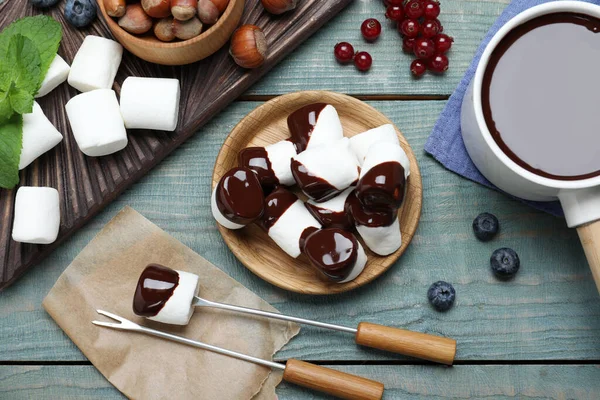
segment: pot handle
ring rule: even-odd
[[[577,231],[582,245],[595,282],[598,290],[600,293],[600,221],[594,221],[577,227]]]

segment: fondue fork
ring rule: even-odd
[[[342,399],[355,400],[380,400],[383,395],[384,387],[382,383],[346,373],[297,360],[291,359],[284,364],[266,360],[230,350],[207,344],[165,332],[141,326],[120,316],[101,310],[97,310],[98,313],[119,322],[119,323],[96,321],[91,322],[96,325],[114,329],[143,333],[198,348],[257,364],[266,367],[283,371],[283,379],[290,383],[338,397]]]
[[[360,345],[449,365],[453,363],[456,351],[456,341],[448,338],[364,322],[359,323],[358,328],[354,328],[295,317],[249,308],[210,301],[195,295],[192,305],[199,307],[209,307],[281,320],[349,333],[355,335],[355,342]]]

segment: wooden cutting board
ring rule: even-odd
[[[269,44],[269,54],[265,63],[261,68],[249,71],[237,67],[230,57],[226,46],[209,58],[187,66],[169,67],[146,63],[126,51],[113,88],[119,93],[120,85],[127,76],[171,77],[179,79],[182,91],[178,130],[171,133],[139,130],[129,131],[129,145],[124,150],[112,155],[98,158],[87,157],[80,152],[74,140],[63,105],[78,92],[65,83],[38,101],[47,116],[64,136],[63,142],[21,172],[21,186],[49,186],[59,189],[61,201],[61,228],[57,241],[50,245],[36,245],[16,243],[11,238],[15,191],[0,189],[0,290],[8,286],[31,267],[40,261],[126,189],[139,179],[219,112],[246,90],[282,59],[353,0],[300,0],[297,9],[282,16],[274,17],[265,12],[259,0],[247,0],[242,23],[251,23],[263,27]],[[100,19],[87,29],[79,30],[71,27],[63,18],[64,0],[57,6],[43,13],[50,15],[63,24],[64,32],[59,54],[70,64],[84,37],[90,34],[111,37],[105,22]],[[0,0],[0,31],[16,19],[41,13],[29,4],[28,0],[9,0],[4,3]]]

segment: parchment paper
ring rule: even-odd
[[[210,352],[137,333],[114,330],[93,325],[92,320],[107,320],[94,310],[101,309],[117,314],[140,324],[229,349],[268,359],[300,331],[296,324],[251,317],[225,311],[198,308],[187,327],[175,327],[145,320],[132,312],[132,300],[139,274],[150,263],[158,263],[175,269],[188,271],[200,275],[200,296],[212,300],[272,311],[277,311],[266,302],[203,258],[170,236],[128,206],[105,226],[64,272],[44,300],[43,307],[101,373],[118,389],[132,399],[183,399],[206,400],[275,399],[275,387],[281,379],[281,375],[266,368]]]

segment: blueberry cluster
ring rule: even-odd
[[[72,25],[78,28],[82,28],[88,26],[96,19],[97,13],[97,5],[95,0],[67,0],[64,13],[65,19]],[[29,0],[34,7],[45,9],[55,6],[60,0]]]

